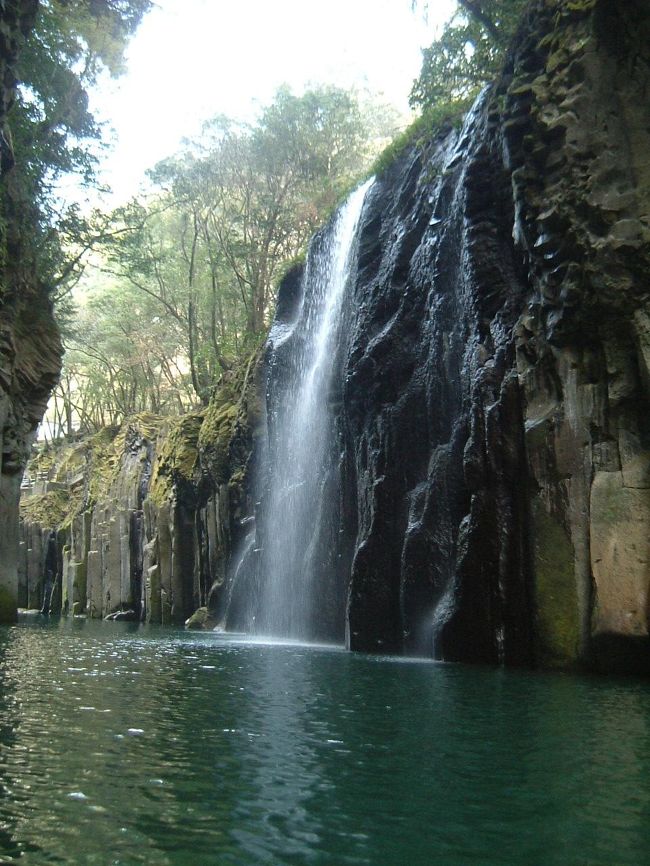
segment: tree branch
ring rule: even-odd
[[[459,5],[467,12],[483,25],[496,44],[501,44],[501,35],[499,30],[493,21],[484,11],[480,5],[480,0],[458,0]]]

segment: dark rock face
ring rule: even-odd
[[[15,619],[17,605],[18,535],[18,506],[21,477],[38,424],[42,417],[51,391],[58,379],[61,361],[61,345],[46,290],[35,277],[36,270],[12,215],[23,206],[14,179],[14,154],[6,118],[15,96],[14,66],[22,41],[32,28],[38,7],[38,0],[6,0],[0,7],[0,371],[0,622]]]
[[[521,404],[511,337],[525,289],[525,275],[519,267],[511,239],[512,209],[508,200],[507,174],[489,156],[485,98],[469,119],[461,135],[449,132],[423,163],[416,155],[376,186],[371,199],[353,305],[347,354],[342,428],[346,446],[346,472],[357,507],[357,538],[352,562],[349,601],[349,639],[352,647],[430,653],[434,648],[448,657],[497,661],[531,661],[529,578],[525,549],[525,490],[518,482],[525,476]]]
[[[650,563],[649,317],[647,280],[650,252],[650,128],[648,111],[650,11],[645,3],[620,3],[534,3],[500,82],[480,98],[460,133],[450,131],[422,154],[410,153],[377,182],[370,196],[361,235],[358,276],[349,306],[340,432],[344,458],[345,535],[351,552],[348,604],[349,645],[357,650],[431,653],[449,659],[565,667],[585,663],[604,668],[650,669],[648,630]]]

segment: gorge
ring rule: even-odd
[[[54,611],[181,624],[200,609],[199,622],[240,630],[346,643],[350,649],[496,664],[646,673],[650,670],[650,414],[650,312],[646,279],[650,260],[650,131],[648,116],[650,14],[641,0],[622,5],[608,0],[531,3],[499,81],[485,89],[461,125],[450,120],[405,148],[365,191],[313,239],[308,259],[284,277],[268,345],[239,370],[225,374],[205,410],[175,420],[144,416],[38,459],[31,469],[35,486],[24,499],[19,562],[12,561],[20,469],[44,399],[56,375],[59,344],[45,303],[7,300],[3,308],[13,367],[2,382],[4,414],[2,559],[3,619],[10,619],[16,607],[38,608],[43,601],[44,538],[56,530],[60,580],[52,602]],[[312,273],[327,260],[339,294],[329,331],[316,303],[327,283]],[[320,382],[322,402],[311,408],[303,390],[285,391],[296,369]],[[351,259],[330,259],[339,225],[356,205],[358,220],[346,228]],[[273,484],[274,460],[293,498],[292,506]],[[301,601],[300,579],[313,581],[313,603]],[[271,574],[282,574],[286,587],[278,594],[266,582]],[[35,326],[14,312],[25,302]],[[312,463],[321,471],[306,481],[305,470]],[[325,377],[318,352],[333,365]],[[30,340],[43,351],[32,359]]]

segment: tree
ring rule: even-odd
[[[172,317],[161,315],[161,309],[156,300],[126,280],[116,279],[90,268],[84,282],[92,277],[78,306],[74,329],[67,339],[63,372],[49,408],[50,427],[56,435],[68,435],[75,430],[93,431],[118,424],[127,417],[140,412],[159,414],[181,414],[196,405],[196,398],[183,351],[184,327]]]
[[[273,102],[263,110],[256,126],[238,126],[223,118],[218,118],[206,127],[207,137],[197,151],[197,156],[187,155],[183,170],[172,178],[168,165],[159,167],[156,177],[161,181],[166,174],[180,202],[188,194],[200,208],[195,215],[214,266],[225,265],[235,280],[247,316],[246,329],[250,335],[258,335],[264,330],[274,295],[274,285],[280,266],[299,252],[320,222],[368,162],[368,138],[357,101],[350,93],[334,87],[314,88],[298,98],[287,87],[279,89]]]
[[[107,215],[97,215],[87,230],[95,252],[84,279],[78,311],[65,338],[67,352],[63,375],[50,414],[53,430],[97,429],[141,410],[162,414],[181,413],[207,402],[219,376],[247,356],[263,337],[272,311],[277,283],[288,263],[302,253],[310,236],[369,164],[375,137],[383,143],[396,122],[395,114],[335,87],[316,87],[299,96],[282,87],[254,124],[241,124],[220,116],[206,124],[201,138],[188,144],[184,151],[159,163],[150,173],[156,193],[137,199]]]
[[[33,27],[19,53],[16,68],[18,84],[15,100],[8,114],[8,123],[13,141],[12,169],[2,190],[2,248],[5,258],[11,256],[15,238],[20,237],[21,257],[29,261],[33,276],[52,294],[74,283],[80,272],[81,252],[89,247],[93,233],[77,206],[62,204],[57,185],[64,174],[76,173],[85,184],[92,184],[97,157],[94,149],[101,137],[101,131],[89,109],[87,91],[102,70],[116,75],[123,69],[123,53],[129,38],[152,3],[147,0],[40,0]]]
[[[495,78],[500,69],[506,49],[529,0],[458,0],[458,9],[444,28],[441,36],[423,51],[423,61],[420,74],[413,87],[410,98],[412,106],[426,111],[438,105],[464,99],[472,95],[481,87]]]
[[[105,365],[114,383],[127,377],[133,386],[124,393],[137,394],[140,401],[170,411],[166,394],[172,386],[167,370],[179,377],[176,407],[206,402],[217,378],[259,341],[267,326],[283,266],[303,250],[309,237],[368,162],[368,137],[356,97],[335,87],[315,88],[298,97],[282,87],[271,104],[262,110],[257,124],[239,124],[220,116],[206,125],[202,139],[189,144],[185,152],[163,161],[150,174],[159,190],[153,199],[133,202],[115,212],[103,233],[103,269],[109,273],[128,309],[139,309],[137,332],[129,335],[129,347],[147,343],[147,329],[157,330],[157,321],[165,321],[168,337],[154,344],[165,349],[155,358],[150,376],[152,390],[145,399],[142,382],[135,388],[133,376],[141,380],[141,367],[126,369],[114,360]],[[134,401],[104,388],[103,397],[121,413]],[[93,351],[101,347],[107,359],[116,357],[100,333],[92,335]],[[119,319],[119,307],[111,296],[103,329],[111,334],[110,304]],[[70,343],[88,356],[89,349]],[[154,395],[160,377],[162,392]],[[187,380],[193,393],[187,400]],[[100,304],[100,292],[93,303]]]

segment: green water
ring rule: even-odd
[[[252,645],[207,633],[195,634],[80,621],[0,628],[0,862],[86,864],[217,864],[225,866],[264,864],[369,864],[375,866],[554,864],[561,866],[641,866],[650,862],[650,682],[534,674],[351,655],[337,649]]]

